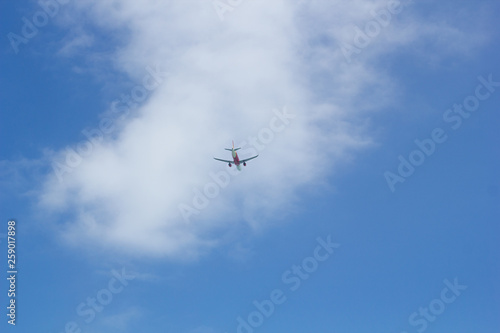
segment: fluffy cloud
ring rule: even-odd
[[[86,25],[77,19],[84,13],[101,32],[101,38],[121,41],[110,57],[113,65],[140,83],[148,69],[160,68],[167,73],[146,101],[120,122],[115,122],[113,131],[61,179],[54,174],[47,178],[39,201],[42,207],[66,216],[60,227],[63,236],[73,244],[91,244],[142,254],[180,258],[195,257],[221,242],[227,234],[240,228],[259,229],[290,208],[302,187],[321,183],[336,165],[358,149],[370,145],[369,124],[363,120],[366,112],[380,109],[390,101],[393,93],[390,78],[369,64],[378,53],[367,49],[359,60],[348,64],[340,46],[351,32],[348,27],[374,19],[370,11],[386,8],[386,1],[314,1],[310,2],[276,1],[241,1],[233,10],[225,12],[223,22],[210,1],[89,1],[76,3],[69,15],[83,31]],[[228,174],[227,166],[212,159],[214,155],[226,159],[230,154],[221,148],[229,146],[232,139],[243,147],[240,158],[257,152],[261,155],[239,174]],[[399,36],[393,39],[387,37],[376,42],[389,47],[407,40]],[[66,164],[67,152],[62,150],[54,158],[55,162]],[[286,111],[294,116],[284,120],[278,115]],[[389,35],[398,29],[388,28],[382,33]],[[199,199],[201,193],[209,193],[205,201]],[[401,24],[395,17],[391,25]],[[216,189],[215,174],[220,178]]]

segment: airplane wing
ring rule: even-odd
[[[240,163],[243,163],[258,157],[260,155],[257,155],[246,159],[240,160]]]
[[[217,158],[214,157],[215,160],[222,161],[222,162],[231,163],[231,164],[235,162],[233,161],[225,160]]]

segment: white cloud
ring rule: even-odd
[[[212,328],[207,326],[200,326],[190,331],[189,333],[213,333],[217,332]]]
[[[128,34],[126,43],[111,56],[115,65],[140,83],[147,67],[159,64],[170,74],[126,123],[99,145],[60,183],[56,176],[49,176],[39,202],[46,209],[70,213],[60,232],[71,243],[110,247],[122,252],[179,258],[193,258],[221,242],[231,229],[246,227],[255,230],[272,225],[272,218],[281,215],[295,203],[298,192],[303,186],[322,183],[324,177],[357,149],[370,145],[369,126],[365,114],[391,103],[393,92],[391,78],[370,65],[370,57],[347,66],[338,44],[347,24],[371,19],[369,10],[386,5],[384,1],[315,1],[295,4],[291,1],[245,1],[220,21],[210,1],[90,1],[75,3],[74,19],[83,11],[101,28]],[[195,189],[202,189],[211,179],[208,173],[224,171],[227,166],[213,160],[211,156],[229,157],[223,149],[234,139],[237,144],[261,133],[275,115],[272,110],[284,105],[296,117],[269,143],[241,174],[232,178],[229,185],[188,223],[183,220],[178,207],[182,203],[191,205]],[[391,37],[379,41],[391,48]],[[55,160],[65,159],[62,151]]]
[[[97,333],[108,332],[106,333],[115,332],[127,332],[132,331],[131,327],[135,326],[134,324],[143,320],[144,314],[142,310],[137,307],[132,306],[124,309],[122,309],[117,312],[116,311],[110,314],[105,311],[101,313],[97,316],[97,320],[84,327],[82,326],[81,332]]]
[[[91,47],[94,41],[94,37],[91,35],[80,31],[74,35],[76,36],[68,37],[67,36],[66,40],[61,48],[58,52],[59,55],[64,56],[74,56],[75,54]]]
[[[124,331],[128,328],[130,321],[137,321],[142,316],[142,312],[137,308],[133,307],[126,310],[121,313],[105,316],[102,317],[98,326],[102,326],[106,327],[107,331]]]

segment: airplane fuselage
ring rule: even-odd
[[[241,167],[239,159],[237,152],[233,149],[232,148],[232,153],[233,161],[238,170],[241,170]]]

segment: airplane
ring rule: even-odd
[[[213,159],[220,161],[228,163],[229,167],[231,167],[233,162],[234,163],[238,170],[241,171],[241,164],[243,164],[243,166],[246,166],[246,162],[255,158],[259,156],[258,154],[255,156],[251,157],[247,159],[240,160],[236,151],[242,148],[234,148],[234,141],[232,141],[232,148],[226,148],[224,149],[232,152],[233,161],[226,160],[213,157],[215,158]]]

